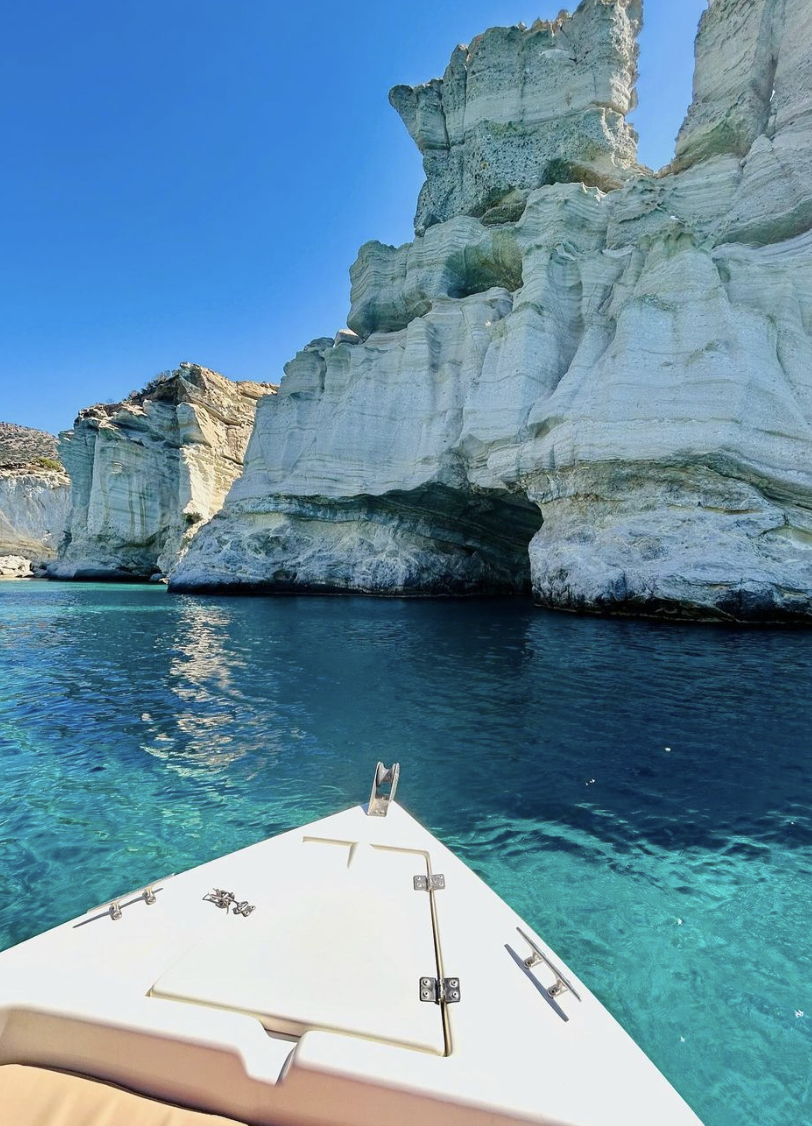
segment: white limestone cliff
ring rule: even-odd
[[[28,577],[41,563],[56,558],[56,549],[63,532],[69,508],[69,484],[67,476],[56,455],[56,441],[53,436],[42,431],[7,423],[0,423],[0,577]]]
[[[452,145],[463,170],[447,174],[437,98],[447,122],[457,112],[445,98],[463,89],[460,52],[443,82],[392,95],[426,158],[427,184],[420,201],[416,242],[400,248],[366,243],[352,269],[351,335],[316,339],[289,363],[277,397],[260,404],[242,478],[170,576],[170,589],[320,589],[419,594],[531,590],[538,603],[558,608],[700,619],[809,621],[812,617],[812,10],[807,0],[712,0],[698,32],[695,95],[671,166],[657,175],[637,167],[621,117],[631,104],[638,5],[621,0],[584,0],[574,15],[543,29],[545,53],[578,41],[574,60],[540,60],[519,90],[515,59],[537,57],[539,29],[493,29],[463,56],[493,60],[477,74],[475,122],[496,121],[494,105],[511,105],[522,127],[489,149],[488,210],[475,192],[481,143],[464,129]],[[620,116],[611,133],[624,141],[606,150],[619,175],[608,179],[571,157],[579,137],[588,149],[595,115],[580,95],[594,68],[595,103]],[[574,86],[566,136],[520,108],[566,102],[565,73]]]
[[[55,559],[56,551],[64,530],[70,505],[70,489],[65,472],[38,468],[34,466],[17,469],[0,468],[0,556],[23,556],[30,563],[29,572],[36,564]]]
[[[147,579],[167,573],[196,533],[216,513],[235,478],[239,476],[258,401],[276,390],[271,384],[232,380],[198,365],[184,363],[119,404],[94,406],[81,411],[72,430],[60,435],[60,452],[71,478],[72,507],[57,561],[48,567],[48,577],[62,579]]]
[[[31,560],[23,556],[9,554],[7,555],[0,555],[0,579],[17,579],[30,578],[35,577]]]
[[[563,11],[555,21],[538,20],[530,27],[494,28],[454,51],[443,78],[415,87],[395,86],[389,96],[422,154],[426,179],[418,204],[415,227],[418,236],[431,226],[461,214],[483,217],[489,223],[520,215],[527,191],[546,183],[576,180],[615,188],[636,165],[636,134],[624,117],[636,105],[637,35],[642,21],[641,0],[587,1],[571,16]]]

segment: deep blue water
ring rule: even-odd
[[[812,632],[731,629],[589,619],[545,613],[519,602],[432,602],[346,598],[197,598],[167,595],[163,588],[0,582],[0,947],[10,945],[131,887],[367,798],[375,760],[402,762],[400,799],[514,906],[577,971],[696,1109],[708,1126],[802,1126],[812,1119]]]

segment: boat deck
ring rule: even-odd
[[[362,805],[228,855],[97,909],[0,955],[0,1063],[25,1063],[93,1075],[139,1092],[262,1126],[362,1126],[386,1122],[388,1126],[531,1123],[608,1126],[699,1126],[699,1121],[651,1062],[583,984],[515,913],[452,853],[394,802],[385,816],[368,816]]]

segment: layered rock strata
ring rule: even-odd
[[[56,439],[45,432],[8,423],[0,423],[0,577],[28,577],[44,562],[55,558],[57,546],[63,533],[69,508],[69,484],[67,475],[58,459]]]
[[[174,372],[165,373],[123,402],[110,405],[97,405],[81,411],[72,429],[60,435],[60,453],[71,478],[72,507],[57,561],[48,568],[49,577],[63,579],[148,579],[162,576],[176,563],[193,537],[220,507],[229,488],[240,472],[258,401],[275,391],[274,385],[247,381],[234,382],[199,365],[184,363]]]
[[[672,166],[655,175],[637,167],[625,142],[612,149],[618,185],[584,173],[586,163],[569,158],[577,138],[590,145],[592,117],[579,94],[594,71],[595,102],[617,114],[630,105],[638,6],[621,0],[585,0],[575,13],[541,29],[494,29],[452,61],[452,79],[392,96],[422,147],[442,141],[441,116],[453,117],[451,91],[464,89],[477,108],[452,148],[474,184],[482,158],[473,124],[492,120],[482,106],[566,103],[565,59],[519,73],[510,61],[540,49],[554,53],[579,40],[568,70],[574,87],[566,143],[555,129],[515,131],[489,150],[489,211],[465,180],[428,160],[414,243],[397,249],[368,242],[352,270],[351,336],[313,340],[288,366],[278,396],[261,404],[242,477],[171,576],[174,589],[320,589],[427,594],[529,589],[542,605],[568,609],[702,619],[810,621],[812,615],[812,11],[807,0],[712,0],[697,39],[695,94]],[[500,60],[476,73],[476,100],[468,85],[477,58]],[[602,42],[587,45],[584,29],[594,29]],[[536,146],[532,161],[515,147]]]
[[[641,23],[641,0],[582,2],[572,17],[563,11],[554,22],[538,20],[530,27],[494,28],[454,51],[443,77],[415,87],[395,86],[389,97],[422,154],[426,181],[419,198],[415,226],[416,234],[460,214],[482,217],[486,223],[519,217],[528,191],[546,183],[579,180],[606,188],[618,186],[636,165],[636,135],[625,116],[636,105],[637,36]]]

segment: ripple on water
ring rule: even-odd
[[[0,585],[0,854],[7,892],[0,907],[0,946],[19,941],[114,894],[364,799],[375,760],[401,760],[403,803],[450,845],[560,951],[696,1108],[708,1126],[801,1126],[812,1121],[810,1051],[812,1047],[812,821],[808,800],[812,784],[812,634],[601,621],[543,613],[514,602],[447,603],[329,598],[170,598],[162,588],[33,583]]]

